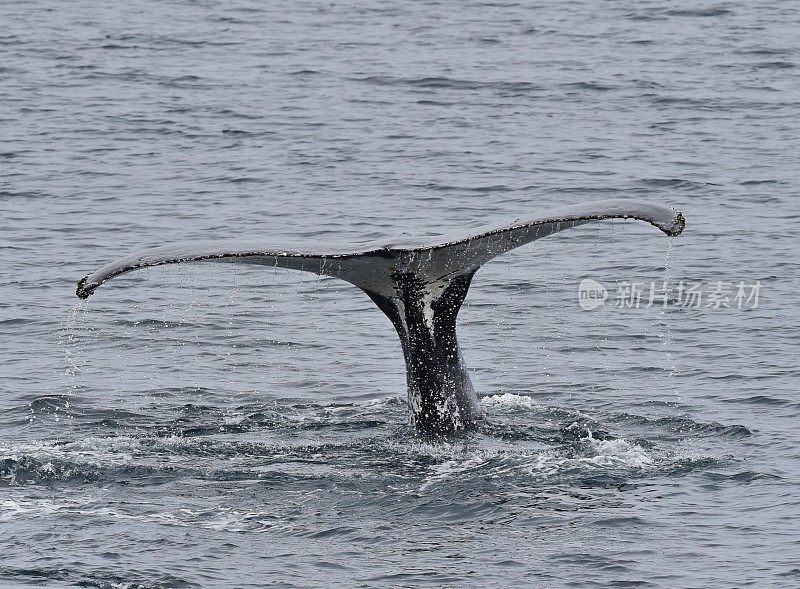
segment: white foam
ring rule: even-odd
[[[75,499],[71,500],[67,499],[57,500],[47,498],[27,499],[20,498],[18,499],[7,499],[0,502],[0,523],[10,522],[22,518],[36,518],[53,514],[66,510],[76,510],[81,506],[87,503],[89,499]]]
[[[238,413],[230,413],[223,416],[223,425],[230,426],[243,424],[246,421],[248,416],[246,414]]]
[[[593,449],[597,452],[597,456],[580,459],[586,463],[603,467],[614,467],[643,468],[653,466],[655,461],[641,446],[628,442],[622,438],[612,440],[598,440],[590,439]]]
[[[30,457],[40,460],[50,460],[55,459],[75,461],[77,459],[85,463],[98,465],[103,464],[128,464],[133,458],[133,454],[139,447],[140,441],[135,438],[124,436],[100,438],[96,436],[77,441],[63,444],[58,444],[39,442],[9,446],[0,446],[0,458],[9,458],[15,461],[19,461],[24,457]]]
[[[511,393],[504,393],[502,394],[483,397],[480,401],[483,408],[516,409],[540,409],[542,406],[530,397]]]
[[[109,507],[92,507],[94,500],[89,496],[83,497],[51,499],[7,499],[0,502],[0,523],[6,523],[23,519],[46,517],[58,514],[81,515],[131,521],[146,522],[170,526],[200,528],[232,532],[261,531],[273,527],[275,523],[270,512],[246,512],[224,507],[208,510],[195,510],[184,508],[173,511],[142,513],[130,513]]]
[[[531,448],[521,451],[511,447],[497,448],[482,448],[473,450],[458,456],[451,455],[445,460],[431,467],[428,475],[419,490],[424,490],[433,485],[473,474],[483,477],[498,478],[506,478],[509,473],[521,473],[537,479],[551,479],[564,474],[568,477],[600,471],[618,472],[633,469],[648,469],[656,467],[656,459],[640,446],[622,439],[608,440],[596,440],[590,436],[580,455],[565,455],[561,449],[536,450]]]

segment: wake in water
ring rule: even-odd
[[[289,489],[318,484],[326,486],[353,485],[353,489],[368,494],[390,485],[394,495],[414,494],[446,480],[469,486],[486,484],[486,480],[529,487],[561,485],[606,487],[692,469],[692,463],[724,462],[730,458],[720,451],[722,441],[750,435],[745,428],[673,418],[654,419],[627,413],[605,415],[598,419],[577,410],[541,405],[528,396],[506,393],[482,398],[491,420],[459,443],[433,445],[417,440],[408,429],[391,424],[405,409],[398,399],[360,404],[240,406],[236,408],[172,406],[164,402],[168,419],[154,422],[153,416],[97,410],[94,415],[84,410],[80,401],[45,398],[11,412],[24,419],[29,411],[45,415],[60,411],[64,417],[97,420],[115,431],[109,436],[0,445],[0,486],[33,484],[84,486],[87,482],[149,486],[190,479],[213,481],[269,482]],[[608,433],[613,429],[627,430],[624,438]],[[710,446],[701,442],[706,438],[713,440]]]

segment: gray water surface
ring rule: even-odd
[[[3,583],[97,587],[797,587],[800,583],[800,393],[798,383],[800,76],[800,10],[796,2],[417,2],[299,3],[176,0],[129,3],[5,1],[0,4],[0,576]],[[403,359],[392,326],[360,291],[344,283],[289,271],[214,264],[158,268],[117,278],[80,304],[73,289],[82,275],[133,250],[194,239],[256,239],[310,249],[319,241],[358,244],[405,235],[424,240],[535,215],[550,207],[607,198],[647,199],[681,208],[688,222],[684,236],[670,240],[647,224],[619,221],[573,229],[500,257],[478,272],[459,320],[462,346],[488,416],[487,424],[461,441],[431,445],[418,440],[407,424]],[[611,302],[620,282],[659,283],[761,283],[759,305],[615,307]],[[607,285],[608,304],[587,312],[578,307],[578,283],[587,277]]]

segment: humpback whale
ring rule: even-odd
[[[605,200],[548,210],[536,218],[433,245],[387,244],[350,251],[303,251],[266,247],[262,244],[222,242],[158,247],[133,254],[104,266],[80,280],[75,294],[85,300],[101,285],[113,277],[133,270],[160,265],[187,262],[223,262],[295,269],[344,280],[363,290],[392,323],[399,336],[406,366],[410,423],[424,436],[434,437],[449,436],[468,429],[483,420],[483,414],[457,342],[456,319],[476,270],[500,254],[560,231],[596,221],[619,218],[645,221],[671,236],[679,235],[686,225],[682,214],[675,209],[648,202],[625,200]]]

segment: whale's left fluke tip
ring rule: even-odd
[[[77,284],[76,294],[79,298],[84,300],[89,298],[94,291],[97,285],[86,286],[88,275],[81,279]]]

